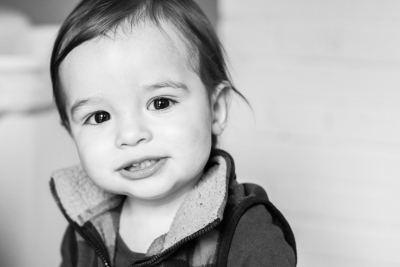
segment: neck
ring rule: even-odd
[[[120,221],[120,227],[119,231],[126,244],[132,251],[146,252],[154,240],[164,234],[168,233],[176,214],[181,206],[190,190],[186,190],[185,192],[178,194],[174,194],[174,197],[171,197],[159,199],[145,200],[139,199],[129,196],[127,196],[123,205]],[[135,239],[130,238],[135,236]]]
[[[172,217],[175,215],[180,206],[183,202],[187,194],[187,192],[181,195],[174,198],[166,199],[157,199],[145,200],[134,198],[136,197],[127,196],[123,206],[123,211],[127,217],[134,218],[145,218],[149,219],[161,217],[161,218]]]
[[[139,218],[143,218],[147,220],[156,220],[161,219],[162,221],[169,220],[172,222],[172,220],[183,202],[188,194],[193,188],[197,182],[198,179],[194,179],[191,183],[187,184],[185,187],[178,191],[155,199],[139,199],[131,196],[127,196],[123,206],[123,212],[126,217],[132,219],[136,220]]]

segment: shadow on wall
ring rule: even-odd
[[[0,237],[1,235],[0,244],[0,259],[2,266],[16,266],[15,260],[14,262],[13,260],[13,256],[9,253],[8,249],[4,249],[8,247],[13,244],[8,240],[7,235],[7,230],[8,226],[3,223],[3,220],[0,220]],[[4,215],[4,213],[2,209],[0,209],[0,213]]]
[[[28,15],[31,20],[33,24],[61,24],[71,10],[76,6],[79,1],[77,0],[35,0],[1,0],[2,5],[7,6],[11,8],[16,9]]]

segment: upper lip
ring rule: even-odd
[[[134,164],[137,164],[146,160],[159,160],[164,158],[166,157],[156,156],[146,156],[144,157],[138,158],[134,160],[128,161],[123,164],[118,168],[117,167],[117,171],[124,169]]]

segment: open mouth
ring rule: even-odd
[[[142,161],[138,163],[134,163],[131,165],[124,168],[125,170],[130,171],[137,171],[152,167],[153,166],[160,160],[158,159],[148,159],[143,161]]]
[[[156,157],[157,158],[149,158],[138,160],[134,162],[129,163],[117,171],[121,174],[122,178],[123,177],[130,180],[136,180],[146,178],[154,175],[163,167],[167,160],[167,158],[161,157],[160,158]]]

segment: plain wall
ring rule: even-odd
[[[233,101],[228,128],[222,141],[224,148],[231,152],[236,160],[238,181],[258,182],[263,185],[272,200],[281,210],[292,225],[297,240],[299,266],[351,267],[400,266],[398,254],[400,250],[400,76],[400,2],[388,0],[350,0],[343,1],[297,0],[220,0],[220,35],[230,58],[232,74],[237,88],[249,99],[254,113],[236,96]]]

